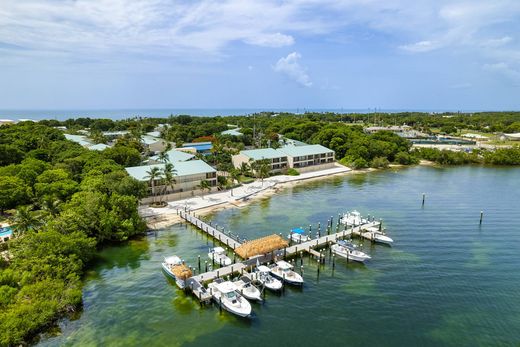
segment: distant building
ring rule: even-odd
[[[196,151],[196,153],[205,154],[210,154],[213,147],[211,142],[196,142],[194,143],[185,143],[181,146],[184,148],[194,148]]]
[[[91,150],[96,150],[100,151],[104,150],[108,148],[110,148],[111,147],[105,144],[103,144],[99,143],[101,144],[97,144],[87,147],[87,148]]]
[[[124,136],[125,135],[129,133],[129,131],[105,131],[101,133],[110,141],[114,141],[114,140]]]
[[[175,177],[176,183],[167,189],[166,194],[171,194],[194,191],[199,189],[198,187],[203,180],[208,181],[211,187],[217,187],[217,174],[216,170],[202,160],[191,160],[189,161],[172,163],[176,172]],[[155,164],[153,165],[149,165],[133,167],[128,167],[125,169],[131,177],[143,182],[149,182],[148,172],[150,171],[152,167],[157,167],[162,170],[165,166],[165,164]],[[162,176],[155,181],[156,193],[163,191],[164,185],[163,187]],[[149,185],[149,194],[152,195],[151,185]]]
[[[483,141],[486,141],[490,139],[486,136],[480,135],[481,134],[465,133],[467,134],[462,134],[461,137],[471,139]]]
[[[240,131],[239,132],[240,128],[234,128],[236,129],[232,129],[226,130],[221,132],[221,135],[241,136],[243,136],[243,135]]]
[[[141,139],[142,143],[147,147],[149,151],[155,153],[160,152],[166,149],[167,148],[169,143],[173,148],[173,143],[170,143],[170,142],[160,138],[148,135],[145,135],[141,137]]]
[[[250,164],[256,161],[265,160],[269,161],[271,168],[271,173],[278,173],[287,168],[287,156],[282,152],[276,150],[272,148],[266,148],[262,149],[243,150],[238,154],[232,156],[232,161],[235,168],[240,168],[243,162],[244,163]]]
[[[520,133],[511,133],[507,134],[503,133],[505,134],[501,134],[499,138],[503,141],[507,140],[514,141],[520,141]]]

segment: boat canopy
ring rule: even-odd
[[[169,264],[170,265],[178,265],[182,264],[182,260],[177,256],[170,256],[165,258],[165,263]]]
[[[302,234],[306,233],[304,232],[306,231],[301,228],[293,228],[291,231],[293,233]]]
[[[279,268],[283,270],[290,269],[292,269],[292,265],[290,264],[285,261],[279,261],[276,263]]]
[[[220,292],[225,293],[233,292],[233,291],[237,290],[237,289],[236,285],[229,281],[228,281],[221,283],[217,284],[217,288]]]
[[[258,271],[263,272],[268,272],[271,270],[267,267],[268,266],[262,265],[257,267]]]
[[[225,253],[225,252],[224,248],[220,247],[215,247],[214,249],[213,247],[213,252],[219,254]]]

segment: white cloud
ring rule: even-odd
[[[513,41],[513,38],[509,36],[505,36],[503,37],[484,40],[481,42],[481,46],[489,48],[492,48],[504,46]]]
[[[489,64],[484,64],[483,68],[488,71],[500,73],[511,80],[516,84],[520,84],[520,71],[514,68],[513,68],[508,64],[504,62],[497,62],[499,63]]]
[[[282,73],[303,86],[307,87],[311,87],[312,83],[305,69],[299,63],[300,58],[301,60],[301,55],[296,52],[291,52],[287,57],[283,57],[278,60],[274,67],[273,66],[274,71]]]
[[[292,36],[279,33],[274,34],[270,34],[258,35],[258,36],[245,39],[245,42],[249,44],[261,46],[266,47],[278,47],[289,46],[294,44],[294,39]]]
[[[403,45],[399,47],[407,51],[414,52],[426,52],[434,50],[438,48],[440,48],[440,46],[438,42],[431,41],[425,40],[427,41],[420,41],[412,44],[404,45]]]

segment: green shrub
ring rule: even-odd
[[[375,157],[371,162],[370,166],[373,168],[386,168],[389,166],[389,162],[387,158],[385,157]]]
[[[289,168],[287,171],[287,175],[292,176],[297,176],[301,174],[297,171],[297,170],[293,168]]]

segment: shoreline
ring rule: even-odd
[[[234,189],[235,193],[240,188],[247,193],[240,195],[231,195],[231,190],[210,194],[206,196],[168,202],[167,207],[161,208],[153,208],[145,206],[139,207],[139,213],[146,223],[149,230],[159,230],[183,221],[179,215],[177,215],[177,210],[187,209],[191,211],[197,211],[197,214],[204,215],[226,209],[231,208],[242,208],[247,206],[253,202],[270,197],[289,187],[295,186],[302,183],[307,183],[341,176],[357,174],[364,174],[381,170],[379,169],[369,168],[361,170],[353,170],[340,164],[336,164],[334,168],[316,171],[296,176],[274,176],[264,180],[264,186],[256,187],[261,182],[256,180],[253,182]],[[247,191],[251,188],[257,188],[252,192]]]

